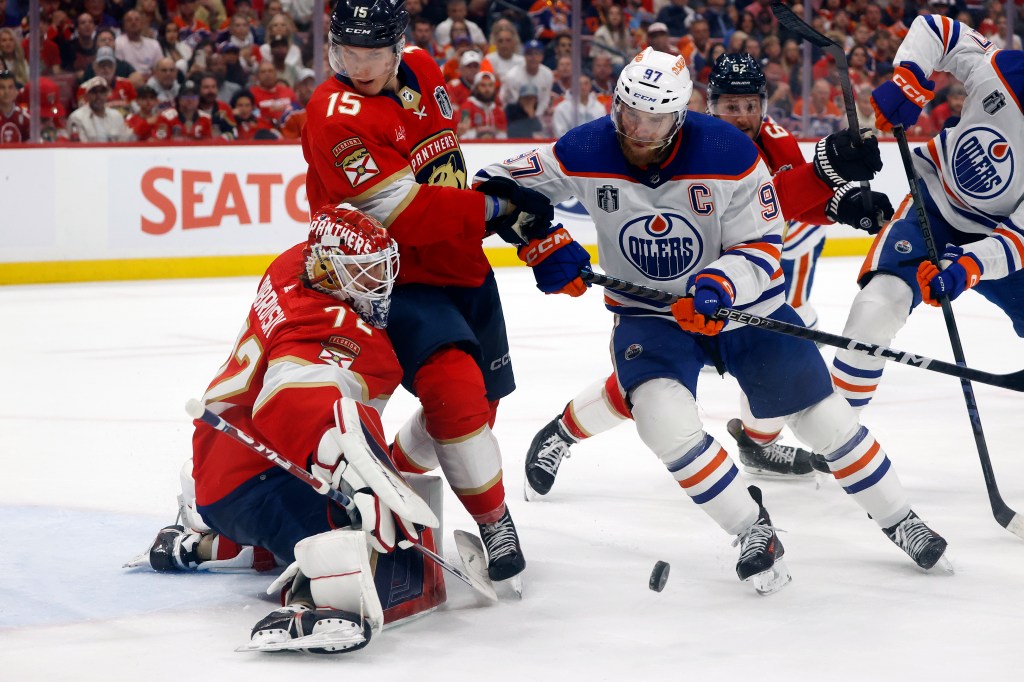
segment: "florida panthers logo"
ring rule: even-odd
[[[639,217],[625,224],[620,232],[619,243],[621,251],[638,270],[652,280],[669,280],[683,277],[700,262],[703,250],[703,243],[697,230],[681,215],[672,212]]]
[[[1014,171],[1014,160],[1012,148],[1006,138],[995,130],[985,127],[977,127],[966,130],[959,138],[953,151],[953,176],[957,189],[969,198],[982,200],[991,199],[1001,194],[1007,187]]]

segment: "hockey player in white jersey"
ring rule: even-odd
[[[801,325],[801,319],[785,301],[779,267],[783,220],[769,170],[751,140],[733,125],[686,109],[692,89],[684,59],[647,49],[623,69],[618,81],[611,116],[572,129],[555,144],[480,171],[478,180],[504,175],[559,202],[575,196],[595,220],[601,263],[607,274],[685,296],[670,306],[609,290],[605,292],[606,307],[615,315],[611,346],[613,364],[642,440],[659,458],[687,494],[741,547],[736,574],[767,594],[788,583],[788,570],[779,562],[784,552],[757,487],[748,487],[726,450],[703,429],[694,400],[701,366],[716,361],[736,377],[757,417],[789,416],[787,421],[796,436],[825,457],[837,481],[903,551],[926,570],[941,559],[947,543],[916,516],[884,450],[857,418],[853,409],[833,390],[826,365],[812,342],[711,319],[721,305]],[[574,282],[578,273],[566,267],[562,282],[544,282],[546,292]],[[533,254],[544,240],[535,240],[520,251]]]
[[[887,131],[895,125],[912,126],[934,94],[934,83],[926,77],[936,71],[948,72],[964,83],[967,93],[959,123],[913,151],[912,156],[929,223],[941,255],[942,272],[928,261],[923,238],[909,194],[900,206],[893,221],[877,235],[859,274],[860,290],[851,309],[843,334],[881,345],[889,345],[920,301],[935,305],[943,294],[952,299],[973,288],[1009,315],[1018,336],[1024,336],[1024,203],[1024,175],[1015,167],[1018,151],[1024,150],[1024,51],[996,49],[990,42],[964,24],[939,15],[917,16],[897,53],[893,78],[873,91],[877,127]],[[862,408],[872,400],[883,370],[883,360],[843,350],[836,353],[832,370],[835,385],[854,407]]]

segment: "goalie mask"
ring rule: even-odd
[[[368,323],[378,328],[386,328],[393,286],[399,270],[398,246],[378,221],[348,204],[341,204],[336,207],[328,206],[318,211],[311,222],[305,255],[306,278],[311,288],[346,302]]]
[[[663,148],[670,144],[683,124],[688,104],[693,88],[684,58],[656,51],[648,47],[623,68],[616,85],[611,117],[617,133],[637,143],[649,144],[653,148]]]
[[[328,57],[331,68],[336,72],[351,79],[358,89],[365,94],[376,94],[396,76],[405,44],[405,31],[409,21],[409,15],[404,5],[405,0],[338,0],[332,13],[329,34]]]

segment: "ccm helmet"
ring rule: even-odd
[[[338,0],[332,13],[329,32],[329,60],[332,68],[339,73],[346,74],[346,67],[341,57],[340,46],[349,46],[367,48],[380,48],[393,47],[397,57],[395,67],[396,73],[401,52],[405,45],[405,32],[410,20],[408,12],[405,8],[405,0]]]
[[[612,120],[618,133],[640,142],[656,142],[665,145],[669,144],[683,124],[693,87],[684,58],[656,51],[649,46],[622,69],[617,82],[612,112]],[[624,125],[623,116],[638,116],[637,112],[651,121],[657,121],[663,114],[667,114],[671,125],[656,125],[651,133],[640,131],[636,126]]]

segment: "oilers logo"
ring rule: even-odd
[[[621,251],[638,270],[651,280],[672,280],[684,276],[700,262],[703,250],[703,243],[697,230],[678,213],[661,213],[639,217],[625,224],[620,231],[619,244]]]
[[[952,173],[957,190],[969,198],[981,200],[992,199],[1005,191],[1014,170],[1014,158],[1011,146],[1005,137],[993,129],[985,127],[975,127],[965,131],[958,139],[952,155],[953,159]]]

